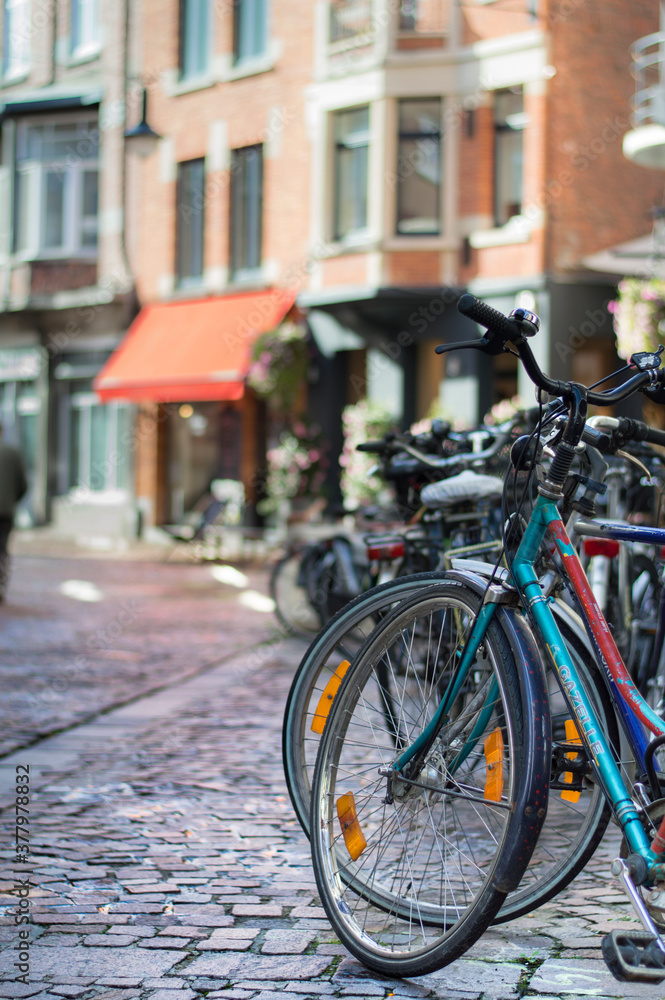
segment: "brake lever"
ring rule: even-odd
[[[495,338],[489,338],[485,336],[477,340],[451,343],[435,347],[435,353],[440,355],[452,351],[462,349],[478,349],[490,355],[497,355],[509,349],[504,344],[499,338],[498,342]]]

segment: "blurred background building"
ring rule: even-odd
[[[343,407],[365,397],[383,404],[402,427],[429,414],[437,405],[471,422],[494,403],[523,390],[514,357],[434,356],[434,344],[473,335],[454,307],[465,289],[505,311],[524,304],[543,318],[537,357],[553,375],[591,382],[617,367],[609,303],[618,277],[615,248],[649,233],[654,208],[662,204],[662,176],[621,146],[634,128],[631,44],[660,30],[660,5],[650,0],[303,0],[49,0],[4,0],[2,31],[0,218],[0,410],[9,438],[19,442],[28,460],[31,488],[23,517],[79,533],[132,536],[144,526],[177,521],[214,477],[242,481],[252,523],[272,430],[270,410],[246,380],[253,341],[288,318],[305,318],[311,340],[309,369],[299,396],[306,419],[320,425],[332,458],[328,483],[333,492]],[[665,130],[662,87],[652,105],[653,121]]]

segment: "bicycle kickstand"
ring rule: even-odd
[[[634,981],[657,984],[665,980],[665,944],[633,881],[628,863],[624,859],[618,858],[612,862],[611,872],[619,881],[630,900],[638,918],[644,927],[644,931],[626,930],[613,930],[602,940],[602,955],[609,969],[618,981]]]

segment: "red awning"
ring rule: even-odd
[[[94,381],[94,389],[103,401],[119,398],[134,401],[178,402],[200,400],[237,400],[243,397],[245,376],[249,366],[252,344],[259,335],[274,328],[294,303],[294,293],[276,289],[271,291],[152,305],[144,307],[130,327],[121,345],[108,360]]]

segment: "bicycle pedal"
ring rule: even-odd
[[[602,954],[607,966],[617,980],[623,982],[641,982],[658,984],[665,980],[665,952],[661,951],[656,937],[645,931],[628,931],[614,930],[602,939]]]

